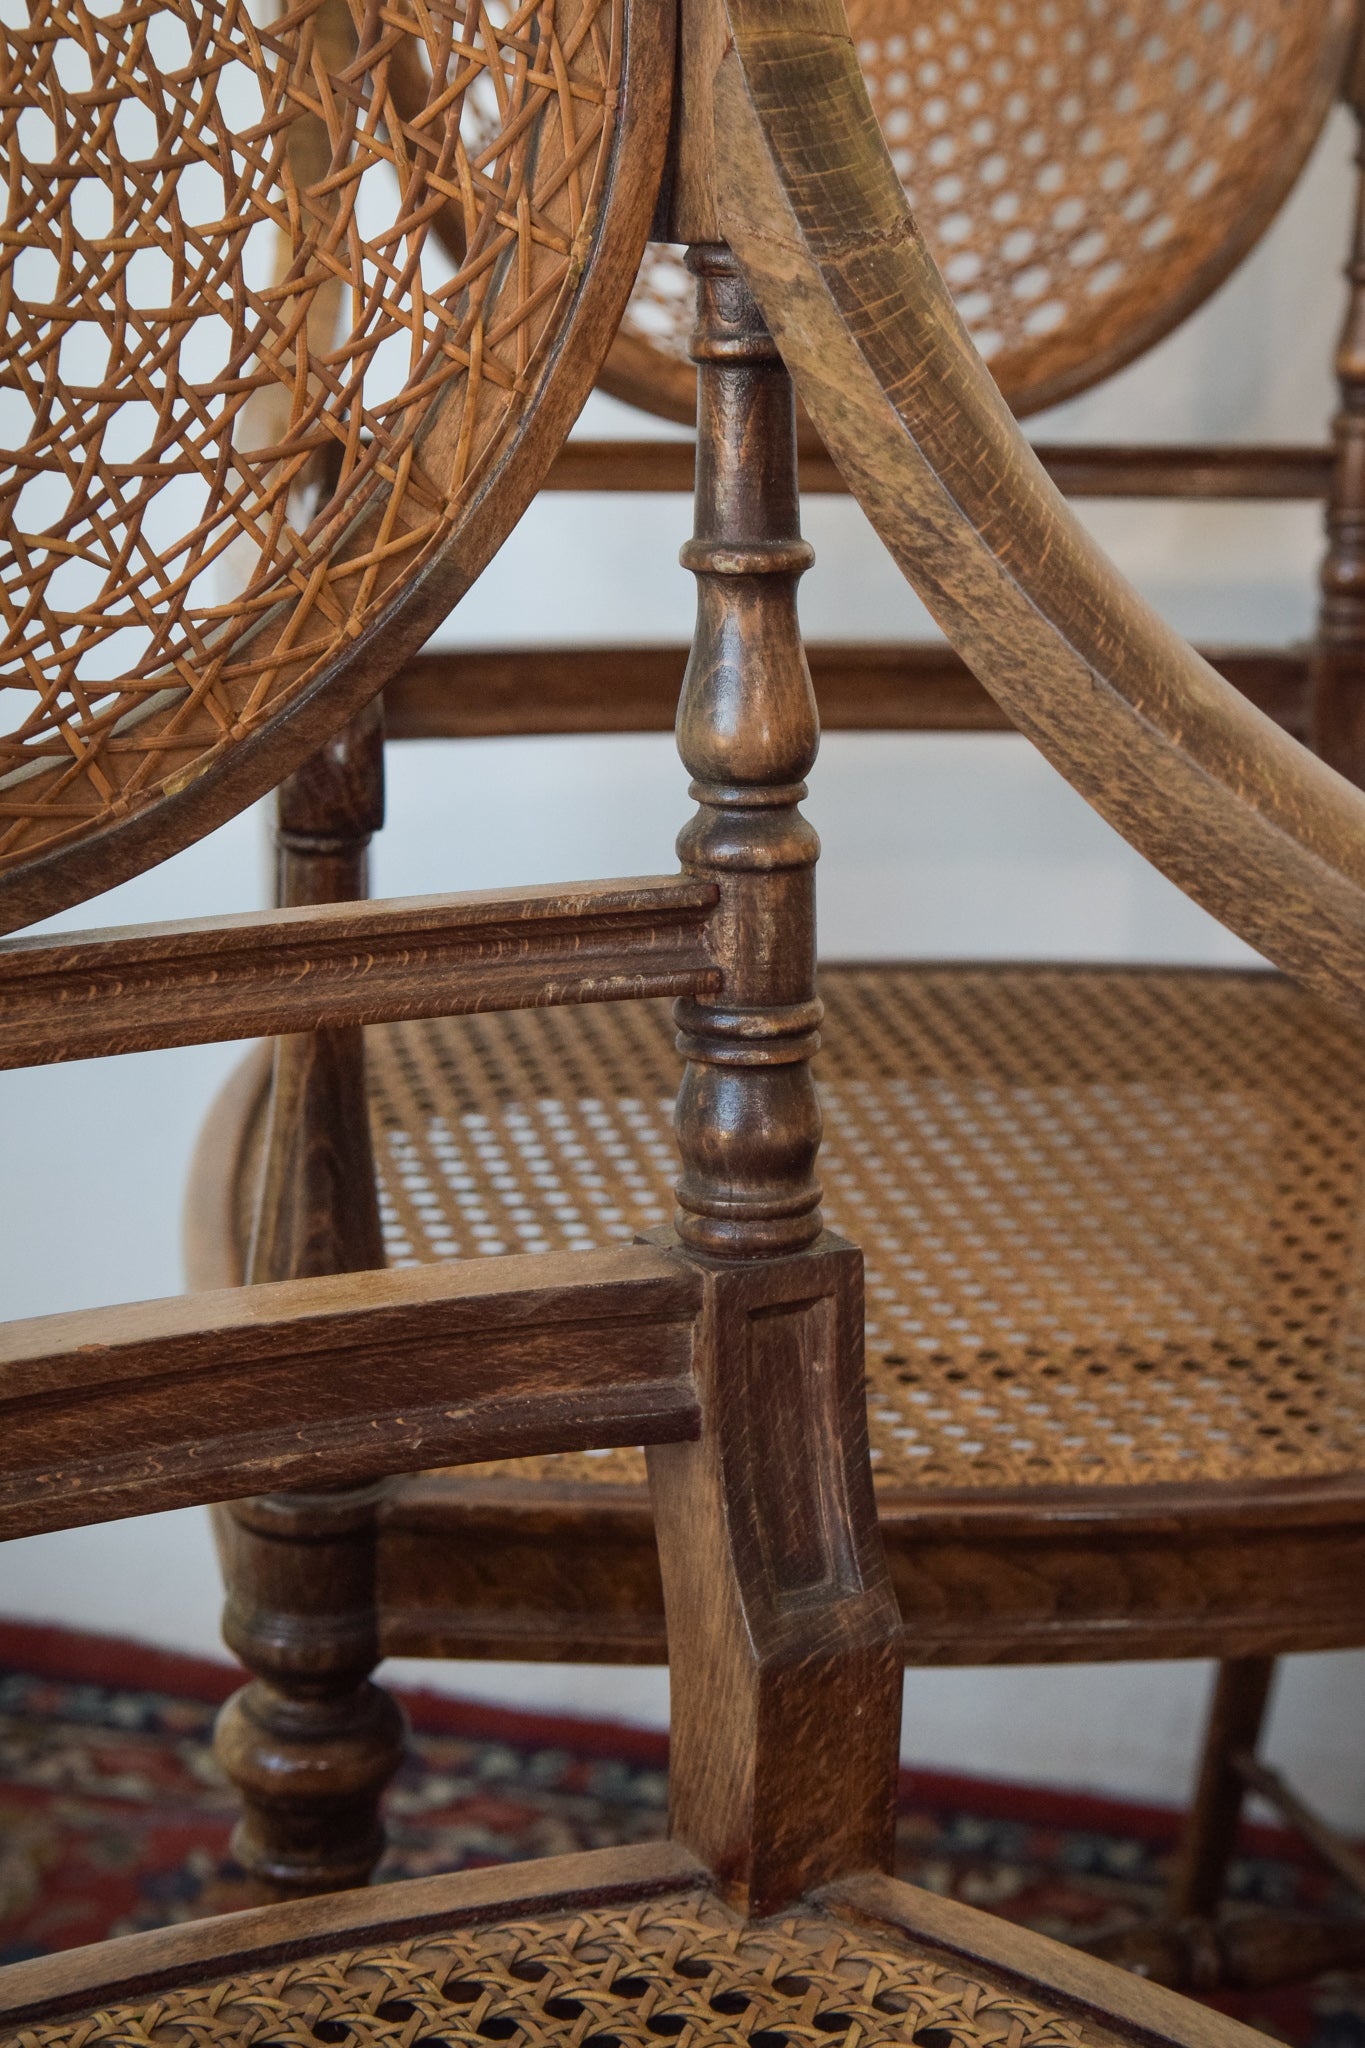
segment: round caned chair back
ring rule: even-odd
[[[976,344],[1015,411],[1026,414],[1088,388],[1146,349],[1205,300],[1268,226],[1323,125],[1340,77],[1352,23],[1351,0],[847,0],[849,22],[875,111],[907,196]],[[685,358],[692,309],[689,282],[676,252],[658,245],[649,252],[604,382],[620,396],[670,416],[691,419],[693,374]]]
[[[192,8],[146,0],[7,0],[0,15],[0,148],[9,197],[0,269],[4,322],[0,401],[4,666],[0,682],[0,929],[46,913],[156,859],[278,780],[367,695],[476,574],[536,486],[526,430],[564,370],[605,241],[624,242],[598,292],[621,303],[642,249],[661,116],[647,85],[635,131],[620,119],[627,0],[287,0],[201,0]],[[606,337],[615,323],[596,300],[591,330]]]

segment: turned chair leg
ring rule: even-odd
[[[1351,249],[1347,264],[1348,304],[1335,358],[1340,403],[1334,421],[1335,464],[1327,507],[1327,546],[1321,574],[1322,599],[1313,659],[1312,692],[1313,741],[1318,752],[1345,777],[1365,787],[1365,44],[1364,40],[1345,95],[1356,116],[1358,139],[1357,204]]]
[[[233,1851],[269,1897],[321,1892],[365,1884],[384,1849],[379,1801],[403,1754],[404,1723],[395,1701],[369,1678],[380,1657],[375,1586],[377,1519],[384,1488],[361,1486],[312,1494],[288,1493],[234,1503],[215,1516],[226,1591],[224,1638],[254,1675],[220,1715],[216,1753],[244,1802]],[[334,1029],[277,1040],[248,1279],[255,1282],[373,1269],[385,1264],[369,1129],[363,1037],[357,1029]],[[279,899],[286,906],[364,897],[368,837],[382,822],[382,720],[376,706],[281,788],[278,813]]]
[[[1167,1909],[1171,1920],[1213,1919],[1222,1900],[1228,1866],[1235,1844],[1246,1787],[1237,1765],[1241,1754],[1254,1754],[1260,1737],[1276,1667],[1273,1658],[1229,1659],[1219,1665],[1207,1723],[1198,1777],[1168,1895]]]

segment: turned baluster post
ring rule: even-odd
[[[706,244],[688,254],[697,282],[698,441],[695,530],[681,557],[698,579],[697,625],[678,715],[678,745],[699,809],[678,840],[683,867],[719,891],[712,939],[724,986],[718,996],[678,1002],[675,1013],[685,1068],[675,1119],[682,1169],[672,1242],[701,1269],[706,1289],[697,1355],[705,1418],[701,1442],[649,1452],[673,1672],[670,1790],[672,1831],[706,1860],[741,1907],[771,1913],[822,1881],[890,1862],[899,1710],[899,1619],[882,1556],[868,1464],[862,1362],[862,1267],[858,1252],[823,1233],[815,1168],[822,1121],[810,1063],[818,1047],[814,890],[818,839],[799,809],[818,744],[817,710],[797,621],[795,587],[813,554],[800,535],[792,384],[730,251]],[[835,1797],[815,1759],[817,1729],[838,1725],[847,1763]]]
[[[1340,404],[1333,423],[1335,461],[1326,515],[1327,548],[1321,573],[1322,599],[1313,661],[1312,714],[1316,751],[1348,779],[1365,787],[1365,38],[1353,64],[1345,95],[1357,123],[1357,197],[1350,257],[1346,269],[1349,301],[1335,359]]]
[[[254,1675],[223,1709],[217,1735],[218,1756],[242,1797],[244,1813],[233,1840],[237,1857],[271,1896],[318,1892],[366,1883],[384,1845],[378,1803],[402,1755],[404,1724],[396,1702],[369,1679],[379,1657],[375,1584],[376,1513],[384,1490],[378,1485],[314,1493],[290,1492],[233,1503],[215,1517],[226,1586],[224,1637]],[[362,1031],[348,1027],[286,1037],[275,1042],[266,1133],[246,1279],[253,1283],[383,1267],[385,1263],[370,1136]],[[377,702],[282,787],[277,804],[278,900],[284,906],[347,900],[367,894],[367,847],[383,820],[382,710]]]

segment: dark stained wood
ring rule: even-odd
[[[232,1851],[264,1897],[332,1891],[367,1882],[384,1849],[381,1798],[403,1758],[405,1726],[398,1704],[370,1678],[380,1654],[375,1596],[376,1522],[384,1485],[364,1484],[239,1501],[216,1509],[214,1519],[226,1591],[223,1636],[253,1676],[218,1715],[216,1758],[243,1802]],[[348,1026],[279,1038],[274,1047],[246,1277],[255,1284],[385,1267],[368,1105],[363,1031]],[[384,815],[382,715],[379,707],[347,729],[282,787],[277,800],[278,903],[286,907],[366,896],[368,843]]]
[[[799,808],[819,745],[818,713],[797,622],[795,590],[814,553],[799,534],[792,385],[728,250],[697,248],[688,259],[698,278],[698,458],[694,532],[680,559],[697,577],[697,624],[678,709],[677,744],[700,808],[677,840],[683,870],[697,885],[718,891],[711,941],[723,976],[723,996],[680,1000],[675,1009],[685,1065],[674,1118],[682,1166],[676,1222],[685,1245],[717,1256],[762,1257],[799,1250],[816,1240],[822,1228],[814,1166],[822,1125],[811,1069],[822,1011],[815,988],[814,869],[820,842]]]
[[[1259,1990],[1307,1980],[1331,1972],[1365,1967],[1365,1919],[1315,1919],[1300,1911],[1278,1913],[1251,1909],[1216,1922],[1192,1918],[1179,1923],[1163,1920],[1135,1923],[1080,1945],[1091,1955],[1154,1984],[1199,1995],[1228,1990]]]
[[[424,653],[408,664],[385,689],[388,736],[394,740],[539,734],[660,731],[672,729],[689,651],[683,646],[463,649]],[[805,646],[823,731],[1009,731],[1012,723],[957,655],[947,647],[899,643],[854,642]],[[1255,705],[1300,739],[1308,737],[1309,654],[1303,649],[1212,648],[1204,657]]]
[[[1265,2036],[1138,1976],[1113,1970],[1092,1956],[954,1901],[878,1874],[853,1878],[827,1888],[822,1899],[831,1906],[898,1930],[943,1959],[1003,1972],[1015,1982],[1033,1985],[1044,1997],[1061,2001],[1075,2020],[1096,2022],[1147,2043],[1178,2042],[1197,2048],[1263,2048]]]
[[[1335,359],[1340,404],[1333,423],[1334,458],[1327,507],[1327,548],[1321,571],[1321,601],[1313,682],[1314,742],[1324,758],[1358,785],[1365,784],[1365,85],[1358,60],[1347,88],[1357,130],[1357,200],[1352,245],[1347,267],[1348,305]]]
[[[700,808],[678,840],[684,870],[720,888],[715,937],[725,999],[681,999],[675,1009],[686,1066],[674,1116],[683,1169],[677,1189],[676,1241],[697,1256],[706,1297],[696,1345],[704,1434],[682,1457],[650,1457],[672,1669],[669,1825],[745,1911],[765,1916],[836,1874],[891,1865],[900,1697],[896,1611],[878,1533],[866,1439],[861,1255],[821,1233],[816,1161],[821,1119],[808,1062],[818,1046],[813,875],[819,842],[798,809],[818,743],[818,719],[795,616],[795,582],[812,557],[798,530],[792,387],[728,249],[692,247],[687,260],[697,277],[698,453],[694,536],[681,555],[698,580],[697,626],[678,713],[678,746]],[[822,1733],[839,1729],[839,1771],[828,1771]]]
[[[1065,495],[1080,498],[1138,498],[1242,501],[1325,500],[1332,489],[1333,449],[1317,446],[1208,444],[1131,446],[1038,446],[1035,455]],[[638,493],[690,491],[693,487],[694,444],[684,440],[583,439],[567,441],[552,465],[542,488],[553,491]],[[832,457],[817,444],[800,451],[800,486],[803,494],[846,494],[850,487]],[[690,375],[685,419],[694,414]]]
[[[141,1049],[395,1019],[677,992],[716,986],[707,931],[717,892],[686,878],[662,878],[302,908],[12,941],[0,946],[0,1067],[13,1067]]]
[[[1358,1646],[1365,1638],[1365,1480],[1160,1488],[1109,1488],[1055,1501],[982,1492],[974,1505],[878,1493],[880,1526],[902,1615],[901,1654],[908,1666],[1091,1662],[1133,1659],[1270,1656]],[[668,1657],[648,1500],[643,1489],[433,1473],[396,1483],[382,1510],[379,1567],[382,1638],[386,1653],[661,1664]]]
[[[1307,1480],[1024,1491],[978,1490],[938,1496],[878,1489],[879,1516],[892,1575],[906,1619],[901,1651],[910,1664],[1047,1663],[1182,1656],[1261,1656],[1356,1646],[1365,1641],[1365,1474]],[[462,1471],[408,1477],[392,1487],[381,1510],[378,1570],[382,1640],[387,1654],[659,1663],[666,1661],[661,1587],[645,1487],[591,1484],[547,1476],[490,1478]],[[195,1240],[208,1247],[189,1273],[195,1286],[226,1285],[242,1277],[241,1259],[207,1180],[192,1183]],[[239,1157],[261,1103],[259,1069],[254,1091],[244,1087],[205,1136],[220,1157]]]
[[[252,1283],[382,1268],[385,1264],[368,1109],[363,1032],[355,1024],[275,1040],[266,1132],[246,1278]],[[276,801],[277,903],[285,909],[367,897],[369,839],[384,823],[382,700],[378,700],[281,787]]]
[[[260,1158],[255,1132],[268,1104],[273,1045],[265,1043],[250,1048],[219,1091],[199,1132],[188,1177],[182,1227],[182,1259],[187,1288],[195,1292],[243,1285],[246,1268],[239,1223],[239,1194],[250,1166]]]
[[[215,1509],[214,1524],[227,1596],[223,1617],[223,1639],[253,1675],[222,1707],[215,1727],[215,1756],[241,1802],[231,1848],[262,1900],[345,1890],[368,1882],[384,1850],[381,1798],[403,1759],[407,1725],[396,1700],[370,1677],[381,1655],[375,1601],[377,1516],[389,1486],[380,1482],[260,1496]]]
[[[676,26],[675,0],[634,0],[616,101],[609,184],[585,238],[551,338],[519,384],[516,422],[475,472],[475,485],[443,521],[439,543],[393,591],[389,601],[261,725],[200,756],[192,771],[170,779],[153,805],[113,811],[99,830],[0,875],[0,932],[10,932],[67,908],[166,858],[276,787],[371,702],[397,667],[419,649],[470,589],[529,505],[583,406],[617,331],[652,223],[670,130]],[[431,404],[412,407],[442,431],[426,435],[421,462],[452,463],[463,400],[441,413],[444,381],[436,376],[420,389]],[[369,510],[381,518],[381,499],[375,496]],[[409,472],[410,447],[398,467]]]
[[[926,1541],[902,1624],[882,1550],[866,1444],[859,1253],[820,1233],[812,869],[817,846],[798,809],[818,732],[792,595],[808,554],[797,532],[792,389],[733,257],[699,247],[701,392],[696,537],[684,555],[699,582],[698,626],[678,726],[700,810],[679,843],[689,881],[484,902],[436,959],[429,929],[389,945],[410,905],[282,911],[268,939],[153,935],[0,957],[0,990],[44,991],[57,1024],[65,986],[82,1014],[168,979],[200,1035],[228,1028],[224,962],[236,961],[236,1029],[330,1027],[330,1046],[302,1049],[276,1104],[303,1125],[270,1138],[253,1273],[372,1256],[372,1223],[319,1232],[313,1211],[363,1166],[358,1025],[368,1017],[644,992],[674,977],[687,1073],[678,1110],[683,1167],[676,1232],[624,1252],[275,1281],[222,1297],[10,1328],[8,1471],[40,1492],[54,1464],[94,1492],[161,1506],[182,1475],[210,1485],[311,1482],[311,1492],[262,1495],[226,1520],[233,1630],[263,1671],[225,1720],[223,1749],[254,1797],[245,1836],[262,1872],[286,1886],[362,1876],[378,1844],[373,1805],[402,1731],[368,1673],[379,1650],[380,1555],[392,1496],[381,1482],[325,1497],[326,1485],[413,1462],[647,1440],[674,1668],[672,1812],[682,1846],[361,1898],[35,1966],[8,1985],[27,2017],[243,1962],[483,1915],[693,1884],[704,1862],[740,1906],[766,1915],[825,1885],[830,1903],[1133,2041],[1245,2048],[1257,2037],[1040,1941],[889,1881],[900,1657],[1004,1614],[1037,1632],[1027,1544],[1071,1560],[1050,1589],[1064,1634],[1111,1508],[1100,1500],[909,1501],[904,1516]],[[912,230],[876,205],[878,150],[847,87],[843,13],[822,0],[730,0],[741,81],[716,6],[690,13],[666,224],[709,242],[724,212],[848,472],[1004,704],[1136,842],[1207,884],[1233,921],[1339,993],[1365,988],[1365,859],[1347,843],[1365,813],[1292,759],[1140,612],[1056,514],[961,341],[932,269],[902,277]],[[352,734],[332,762],[334,811],[290,791],[283,833],[304,896],[356,885],[373,775],[348,781]],[[1296,1518],[1292,1502],[1226,1489],[1207,1519],[1250,1573],[1256,1543],[1335,1531],[1328,1483]],[[281,1008],[287,938],[292,968],[326,984],[380,978],[403,1009],[337,1009],[335,985]],[[1131,1521],[1174,1572],[1190,1544],[1169,1489],[1149,1489]],[[268,1027],[241,1017],[262,982],[276,1003]],[[980,1585],[969,1552],[994,1512]],[[313,1770],[325,1792],[303,1813],[299,1787]],[[1227,1590],[1215,1571],[1197,1589],[1212,1601]],[[603,304],[630,284],[621,260]]]
[[[1323,500],[1330,489],[1331,449],[1309,445],[1194,444],[1078,447],[1037,444],[1035,453],[1059,490],[1073,498],[1251,501]]]
[[[704,1422],[699,1443],[648,1452],[670,1646],[670,1829],[711,1868],[725,1893],[755,1917],[776,1912],[822,1882],[850,1872],[891,1867],[900,1718],[897,1614],[882,1555],[866,1443],[861,1255],[829,1236],[805,1252],[782,1259],[699,1261],[707,1297],[696,1346]],[[840,1755],[834,1771],[825,1748],[836,1729]]]
[[[13,1322],[0,1327],[0,1393],[6,1450],[0,1532],[7,1536],[219,1498],[266,1485],[329,1484],[370,1473],[574,1446],[629,1444],[696,1429],[689,1360],[698,1286],[676,1261],[641,1247],[580,1255],[524,1256],[301,1281]]]
[[[0,1971],[0,2018],[15,2027],[180,1983],[189,1983],[364,1942],[400,1941],[467,1920],[527,1917],[565,1902],[591,1906],[626,1898],[647,1898],[705,1881],[705,1872],[692,1856],[673,1842],[654,1842],[438,1875],[335,1896],[236,1912],[20,1962]]]
[[[653,1516],[646,1486],[607,1489],[595,1484],[432,1472],[393,1485],[380,1510],[376,1586],[381,1644],[388,1655],[664,1665],[669,1654]]]
[[[1077,1489],[1068,1496],[998,1496],[901,1502],[883,1519],[904,1623],[906,1659],[914,1663],[1093,1662],[1112,1658],[1249,1657],[1345,1646],[1365,1641],[1365,1486],[1358,1474],[1339,1480],[1152,1488]]]
[[[1191,897],[1268,957],[1320,992],[1358,1007],[1365,995],[1365,799],[1254,711],[1139,599],[1084,532],[1037,462],[967,338],[940,276],[913,225],[899,181],[881,143],[838,0],[808,0],[794,13],[784,0],[727,0],[734,45],[717,82],[717,176],[721,217],[810,414],[874,525],[953,643],[1013,720],[1108,821]]]
[[[1245,1787],[1234,1762],[1239,1752],[1257,1748],[1276,1667],[1268,1658],[1228,1659],[1218,1668],[1198,1778],[1168,1894],[1167,1911],[1171,1920],[1212,1917],[1222,1899],[1242,1809]]]

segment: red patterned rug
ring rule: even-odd
[[[233,1807],[210,1753],[213,1712],[237,1681],[224,1667],[96,1637],[0,1623],[0,1961],[232,1909],[248,1901],[244,1880],[227,1853]],[[415,1730],[409,1760],[390,1798],[386,1880],[642,1840],[664,1831],[667,1741],[623,1726],[523,1714],[418,1694],[404,1700]],[[899,1874],[1064,1939],[1081,1937],[1157,1906],[1174,1843],[1178,1818],[1167,1810],[973,1779],[906,1772],[901,1787]],[[1341,1976],[1311,1987],[1217,2001],[1223,2009],[1301,2048],[1365,2048],[1365,1978]],[[1241,1903],[1349,1912],[1349,1905],[1307,1851],[1278,1828],[1247,1828],[1232,1875],[1232,1894]]]

